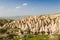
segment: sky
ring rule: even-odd
[[[31,15],[36,15],[47,14],[60,13],[60,0],[0,0],[0,17],[5,16],[18,16]]]

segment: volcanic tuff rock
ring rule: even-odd
[[[18,33],[18,35],[21,35],[25,33],[34,34],[44,34],[42,33],[47,34],[57,34],[55,33],[60,34],[60,14],[54,14],[52,15],[46,15],[34,16],[28,16],[24,18],[18,19],[17,19],[14,21],[8,24],[8,23],[3,26],[4,27],[11,27],[12,29],[16,28],[20,29],[15,33]]]

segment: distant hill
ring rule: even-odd
[[[18,19],[29,16],[30,15],[25,15],[23,16],[12,16],[0,17],[0,19]]]
[[[22,18],[24,16],[9,16],[5,17],[0,17],[1,20],[1,18],[4,19],[13,19]]]

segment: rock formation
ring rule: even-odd
[[[51,15],[46,15],[34,16],[29,16],[24,18],[18,19],[17,19],[14,21],[8,24],[6,24],[2,27],[4,27],[8,26],[14,28],[18,28],[19,29],[18,34],[19,32],[19,35],[24,33],[37,34],[41,34],[39,33],[43,34],[41,33],[48,34],[56,34],[54,33],[60,34],[60,14],[55,14]]]

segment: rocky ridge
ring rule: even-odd
[[[13,33],[14,35],[14,33],[19,35],[19,36],[24,34],[24,33],[37,35],[38,34],[60,34],[60,14],[53,14],[51,15],[46,15],[34,16],[28,16],[24,18],[18,19],[15,20],[10,23],[6,23],[2,28],[6,28],[7,30],[7,28],[9,29],[5,32],[9,34]]]
[[[20,35],[24,33],[37,34],[41,34],[39,33],[43,34],[41,33],[48,34],[53,34],[57,33],[60,34],[60,14],[55,14],[51,15],[46,15],[34,16],[29,16],[24,18],[18,19],[17,19],[14,21],[8,24],[8,23],[3,26],[4,27],[8,26],[14,28],[18,28],[20,30],[18,31],[19,35]]]

